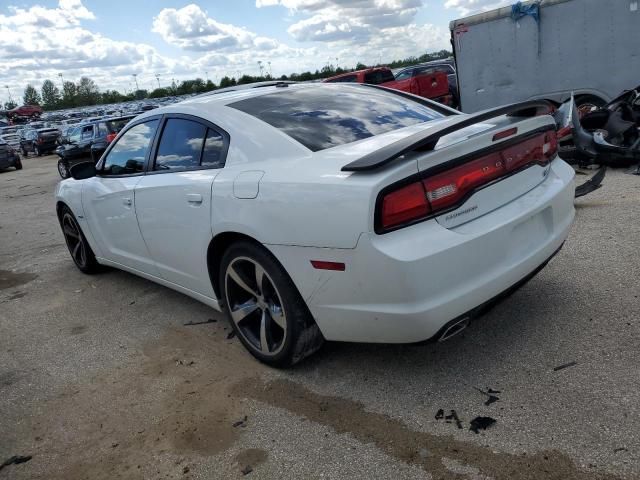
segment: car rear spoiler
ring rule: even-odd
[[[446,121],[435,127],[412,135],[388,145],[376,151],[366,155],[342,167],[341,171],[353,172],[374,170],[388,164],[399,157],[412,151],[429,151],[433,150],[441,137],[486,120],[504,115],[527,117],[539,115],[543,110],[546,114],[553,110],[553,105],[545,100],[532,100],[503,106],[469,115],[452,116],[450,121]]]

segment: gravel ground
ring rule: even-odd
[[[640,479],[640,257],[640,177],[610,171],[601,190],[577,201],[577,220],[565,248],[536,278],[448,343],[416,346],[328,344],[321,352],[290,371],[276,371],[260,365],[247,354],[236,339],[227,339],[229,328],[222,316],[192,299],[129,274],[112,270],[95,276],[81,275],[70,260],[55,218],[52,193],[57,180],[54,157],[25,159],[23,171],[0,171],[0,463],[14,455],[32,455],[30,462],[0,468],[0,479],[219,479],[233,478],[386,479],[391,478],[478,479]],[[469,430],[469,422],[476,416],[492,417],[497,423],[477,434]],[[463,428],[434,417],[440,408],[446,416],[455,409]],[[488,388],[500,391],[497,402],[485,406]],[[192,327],[185,322],[213,321]],[[571,362],[576,363],[559,371],[553,368]]]

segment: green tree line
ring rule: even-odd
[[[126,94],[113,90],[101,91],[96,83],[88,77],[81,77],[78,82],[64,81],[61,90],[49,79],[44,80],[39,92],[33,85],[28,84],[24,90],[23,101],[24,105],[40,105],[45,110],[53,110],[86,106],[117,103],[127,101],[207,92],[212,90],[263,81],[276,79],[268,74],[259,76],[243,75],[239,78],[224,76],[217,85],[210,80],[206,81],[200,78],[178,82],[173,81],[168,87],[160,87],[153,90],[140,89]],[[307,81],[327,78],[336,75],[352,71],[355,69],[345,69],[329,64],[314,72],[309,71],[279,76],[277,80]],[[383,65],[392,68],[399,68],[420,63],[447,58],[453,55],[448,50],[443,50],[433,53],[426,53],[418,57],[409,57]],[[15,102],[7,102],[4,109],[10,109],[16,106]],[[367,68],[363,63],[357,63],[355,70]]]

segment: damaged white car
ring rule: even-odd
[[[555,125],[543,102],[527,102],[468,115],[405,93],[367,85],[275,83],[254,88],[205,95],[143,114],[124,127],[97,164],[81,163],[71,169],[72,178],[59,182],[56,195],[58,217],[71,255],[79,269],[90,274],[103,265],[123,269],[183,293],[225,312],[244,346],[261,361],[278,366],[291,365],[318,349],[324,340],[401,343],[447,338],[458,332],[488,304],[536,274],[563,245],[574,217],[574,170],[558,157]]]

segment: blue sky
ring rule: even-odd
[[[207,76],[216,82],[223,75],[256,74],[260,71],[259,63],[275,75],[310,69],[314,70],[328,63],[351,67],[359,61],[368,64],[448,48],[448,22],[472,12],[511,3],[499,0],[220,0],[212,1],[182,0],[142,1],[128,0],[3,0],[0,13],[0,86],[9,85],[14,97],[20,96],[27,82],[39,87],[44,79],[77,81],[83,75],[93,78],[102,90],[114,88],[125,91],[134,87],[132,74],[136,73],[141,89],[157,86],[157,74],[161,84],[183,79]],[[0,101],[7,101],[7,92],[2,88]]]

